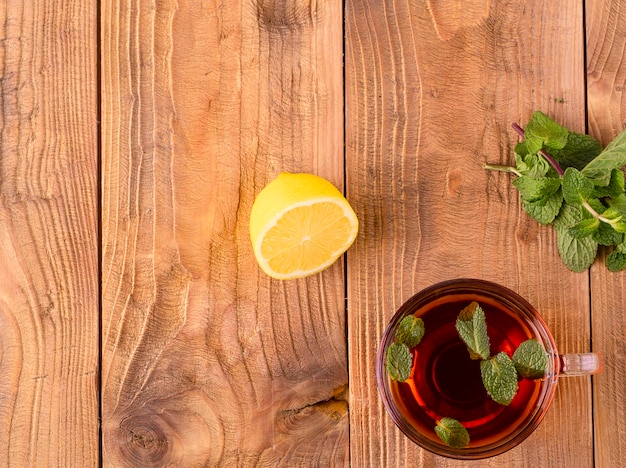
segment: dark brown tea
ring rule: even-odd
[[[470,447],[484,446],[505,439],[517,429],[521,421],[527,419],[537,409],[541,395],[541,380],[519,379],[517,394],[508,406],[494,402],[483,386],[480,369],[480,360],[472,360],[455,327],[456,320],[461,310],[473,301],[478,302],[485,313],[492,357],[502,351],[511,356],[522,341],[540,336],[532,323],[527,322],[487,295],[463,292],[434,299],[413,313],[424,321],[425,331],[423,339],[413,350],[413,367],[410,378],[404,382],[389,381],[389,385],[392,398],[399,411],[409,424],[424,436],[432,438],[434,442],[441,443],[434,431],[436,421],[444,417],[456,418],[468,431],[470,436]]]

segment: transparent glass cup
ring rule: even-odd
[[[384,333],[377,357],[377,382],[384,405],[392,420],[408,438],[423,448],[438,455],[459,459],[482,459],[500,454],[516,446],[529,436],[543,419],[555,394],[559,377],[596,374],[602,370],[602,356],[594,353],[559,354],[553,338],[548,328],[533,306],[516,293],[498,284],[476,279],[456,279],[436,284],[419,292],[402,305],[391,320]],[[460,341],[454,325],[461,308],[473,301],[478,302],[485,311],[492,356],[502,349],[510,356],[522,340],[537,339],[546,351],[548,366],[544,378],[533,380],[519,378],[518,392],[509,405],[501,405],[490,399],[480,380],[479,362],[471,364],[466,346]],[[424,319],[425,335],[415,349],[414,362],[410,378],[401,383],[391,380],[386,367],[388,347],[395,341],[397,328],[402,319],[411,314]],[[470,444],[464,448],[452,448],[443,443],[434,432],[436,421],[447,416],[459,420],[470,432]]]

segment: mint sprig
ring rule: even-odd
[[[569,131],[538,110],[533,115],[524,130],[517,123],[512,126],[524,139],[515,146],[515,166],[486,164],[485,169],[508,172],[517,176],[512,183],[519,191],[522,206],[526,213],[538,222],[545,225],[552,224],[556,231],[558,251],[565,265],[573,271],[581,272],[587,269],[596,258],[599,245],[607,247],[611,253],[606,258],[606,264],[610,271],[619,271],[626,268],[626,195],[622,167],[626,165],[626,130],[622,132],[605,148],[591,136]]]

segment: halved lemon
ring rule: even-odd
[[[304,277],[320,272],[335,262],[353,243],[358,231],[358,221],[355,213],[348,202],[334,185],[324,178],[308,173],[292,173],[282,172],[258,194],[253,204],[250,217],[250,232],[254,254],[262,270],[270,276],[279,279],[291,279]]]

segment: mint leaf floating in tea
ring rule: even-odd
[[[402,320],[399,325],[396,334],[395,341],[406,344],[410,348],[414,348],[422,339],[425,330],[423,320],[412,315],[409,315]]]
[[[515,166],[485,164],[486,169],[510,173],[517,177],[512,181],[519,193],[522,206],[526,213],[540,223],[545,225],[552,224],[556,231],[558,251],[565,265],[574,272],[581,272],[590,267],[598,253],[598,244],[609,249],[606,258],[606,265],[610,271],[619,271],[626,268],[626,254],[621,246],[626,238],[626,197],[623,168],[626,164],[626,129],[604,148],[591,136],[572,132],[556,123],[542,112],[535,112],[524,130],[517,123],[512,126],[523,138],[514,148]]]
[[[501,352],[496,355],[488,359],[481,361],[480,365],[482,380],[486,390],[494,401],[503,405],[508,405],[514,397],[518,389],[517,373],[512,360],[505,352]]]
[[[408,346],[403,343],[395,342],[390,345],[387,351],[387,370],[391,378],[400,382],[406,381],[410,375],[413,362],[412,354]]]
[[[532,379],[539,379],[545,376],[548,363],[546,351],[542,345],[535,339],[529,339],[520,344],[514,353],[512,358],[515,368],[520,376]]]
[[[470,357],[475,360],[480,359],[488,359],[490,355],[490,344],[487,329],[485,316],[484,312],[478,303],[474,301],[462,310],[459,315],[456,322],[456,329],[464,343],[466,344],[470,353]]]
[[[438,437],[447,445],[453,448],[464,448],[470,443],[470,437],[468,432],[466,429],[461,423],[454,419],[449,417],[444,417],[437,421],[434,429]]]
[[[406,381],[410,375],[413,363],[413,356],[411,351],[421,340],[425,331],[423,320],[412,315],[409,315],[402,320],[397,329],[394,343],[390,345],[387,351],[387,370],[392,380],[396,380],[400,382]]]

